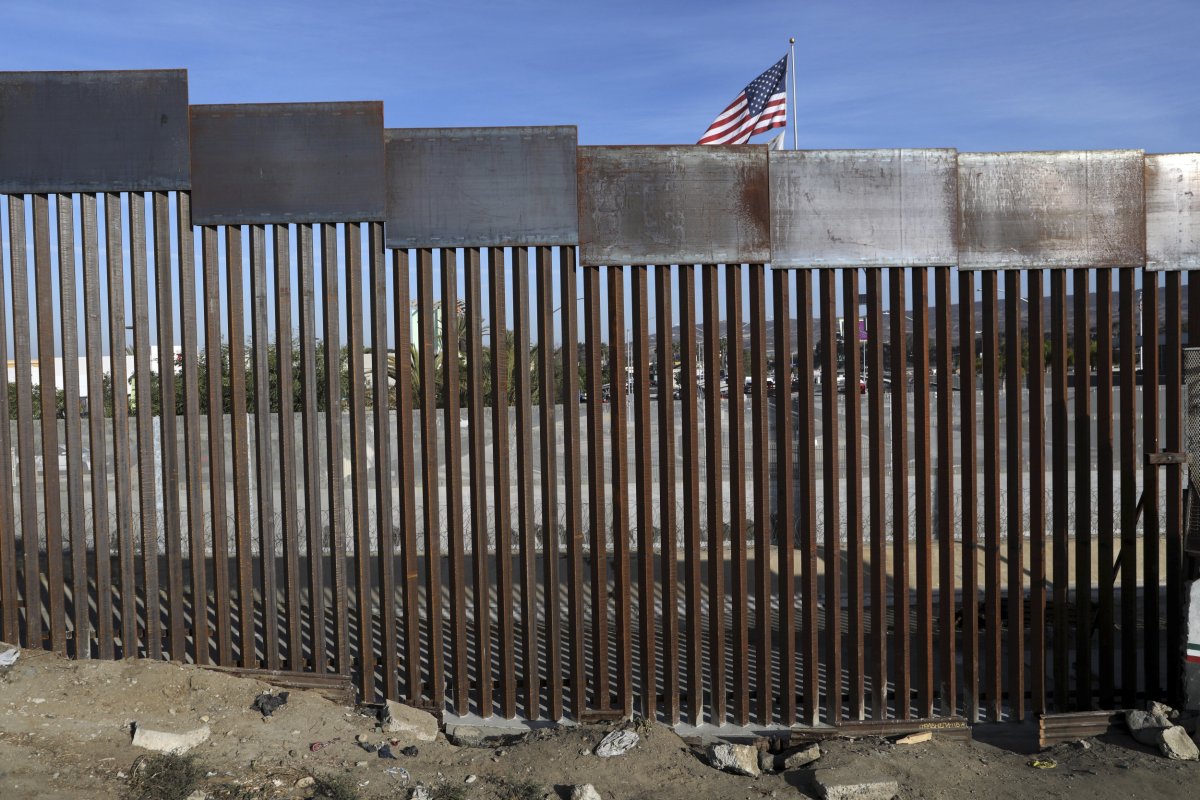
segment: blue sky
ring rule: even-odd
[[[874,0],[763,2],[537,2],[374,2],[106,2],[6,2],[1,70],[187,67],[193,103],[382,99],[390,127],[540,124],[577,124],[582,144],[691,143],[743,86],[783,55],[789,35],[797,38],[799,134],[801,147],[941,146],[969,150],[1074,149],[1132,147],[1161,152],[1198,149],[1200,106],[1193,88],[1200,61],[1194,35],[1200,28],[1200,3],[1195,0],[958,2]]]

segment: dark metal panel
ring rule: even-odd
[[[578,242],[576,179],[577,129],[573,126],[466,128],[388,129],[384,134],[387,158],[386,243],[388,247],[435,247],[572,245]]]
[[[377,221],[384,218],[384,184],[383,103],[371,102],[199,105],[190,107],[193,214],[196,224],[299,223]]]
[[[625,264],[765,262],[770,260],[768,163],[766,147],[742,146],[630,146],[622,147],[583,147],[578,149],[578,184],[581,260],[584,265]]]
[[[992,269],[1092,266],[1096,265],[1139,266],[1145,262],[1146,236],[1143,194],[1144,179],[1143,152],[1139,150],[1006,153],[964,153],[959,155],[960,265],[965,268]]]
[[[186,189],[189,185],[188,87],[186,70],[148,70],[144,71],[0,72],[0,192],[142,191]]]
[[[949,149],[883,149],[875,150],[770,151],[772,262],[774,267],[949,266],[957,263],[958,207],[956,151]]]
[[[1200,153],[1145,155],[1145,213],[1147,269],[1154,270],[1200,269]]]

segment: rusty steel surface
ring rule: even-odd
[[[1145,159],[1145,215],[1147,268],[1153,270],[1171,270],[1200,269],[1200,154],[1194,153],[1177,154],[1146,154]]]
[[[625,146],[621,147],[582,147],[578,149],[578,194],[581,260],[582,265],[765,262],[770,261],[769,198],[767,150],[756,146]]]
[[[185,70],[150,70],[142,71],[0,72],[0,193],[178,190],[189,187],[188,77]]]
[[[1144,264],[1146,253],[1143,152],[1139,150],[1000,153],[959,153],[960,252],[959,264],[966,269],[997,269],[1092,266],[1096,265],[1134,267]]]
[[[191,107],[191,154],[193,217],[195,224],[323,223],[377,221],[384,219],[384,176],[383,109],[381,101],[333,103],[198,105]]]
[[[870,150],[772,151],[769,155],[770,166],[772,265],[776,267],[949,266],[957,263],[958,203],[956,151],[949,149],[880,149]]]
[[[385,237],[387,247],[451,247],[573,245],[578,243],[576,180],[577,129],[573,126],[390,129],[385,131],[387,168]]]

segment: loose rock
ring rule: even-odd
[[[782,770],[790,770],[797,769],[817,761],[822,756],[819,744],[813,744],[813,745],[795,750],[783,756],[782,765]]]
[[[154,730],[135,725],[132,743],[135,747],[171,754],[178,755],[185,753],[207,740],[211,734],[210,728],[205,726],[195,730],[183,733],[173,733]]]
[[[758,757],[760,770],[764,773],[774,773],[776,770],[776,755],[765,749],[759,750]]]
[[[429,789],[422,785],[419,785],[412,788],[408,796],[410,800],[431,800],[431,795]]]
[[[1148,711],[1131,710],[1126,712],[1126,722],[1132,736],[1138,742],[1152,746],[1157,746],[1161,740],[1161,731],[1175,726],[1168,717],[1160,713]]]
[[[392,701],[387,701],[386,706],[387,712],[383,727],[386,732],[404,734],[419,741],[431,742],[436,740],[438,732],[438,724],[436,718],[427,712]]]
[[[758,777],[761,773],[758,761],[758,750],[750,745],[719,744],[710,746],[707,752],[709,764],[715,768],[735,774],[753,777]]]
[[[296,781],[295,788],[307,788],[313,786],[315,783],[315,778],[311,776],[305,776]]]
[[[1172,760],[1200,761],[1200,750],[1182,726],[1174,726],[1161,731],[1158,746],[1163,755]]]
[[[607,758],[621,755],[629,751],[639,742],[640,738],[636,732],[628,730],[612,731],[603,738],[594,751],[598,757]]]
[[[602,800],[601,796],[592,784],[573,785],[570,796],[571,800]]]
[[[899,793],[898,781],[864,776],[860,770],[851,768],[817,769],[814,774],[815,783],[822,798],[826,800],[891,800]]]

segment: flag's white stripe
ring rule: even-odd
[[[745,117],[746,102],[743,96],[737,106],[730,111],[724,113],[715,120],[703,134],[702,139],[706,138],[712,135],[722,133],[731,126],[739,124],[741,120]]]

